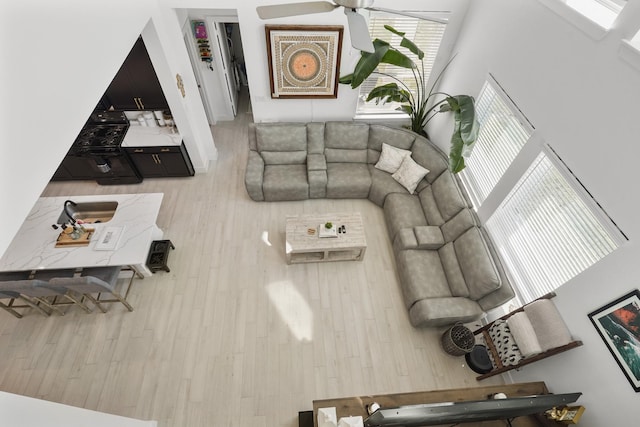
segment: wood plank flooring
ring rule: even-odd
[[[136,281],[129,297],[135,311],[129,312],[122,306],[114,304],[106,314],[87,314],[74,308],[65,315],[46,318],[31,311],[22,320],[0,311],[0,390],[130,417],[157,420],[160,427],[232,426],[243,427],[297,426],[297,412],[311,409],[313,399],[477,386],[475,375],[465,364],[464,359],[444,354],[438,341],[443,329],[416,329],[411,327],[402,300],[382,210],[367,200],[312,200],[300,202],[259,203],[249,200],[243,180],[247,151],[247,127],[251,114],[242,113],[232,122],[223,122],[211,128],[220,156],[207,173],[180,179],[146,179],[141,185],[101,186],[91,182],[50,184],[44,192],[45,196],[155,192],[165,193],[158,224],[177,248],[169,256],[170,273],[158,272],[153,277]],[[367,251],[363,262],[286,265],[284,249],[284,219],[287,214],[360,211],[366,228]],[[503,380],[492,377],[479,385],[499,384]],[[249,111],[245,93],[239,111]]]

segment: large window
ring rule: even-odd
[[[468,190],[475,205],[479,206],[487,197],[531,135],[533,129],[516,111],[512,106],[508,105],[508,98],[493,79],[489,79],[485,84],[476,102],[476,108],[480,125],[478,139],[471,158],[466,161],[467,167],[462,174],[466,179]]]
[[[490,78],[481,90],[476,103],[480,129],[476,145],[461,176],[488,231],[500,253],[517,294],[519,303],[524,304],[557,288],[613,251],[624,241],[625,237],[550,147],[540,142],[532,126],[496,81]]]
[[[616,249],[621,242],[620,235],[589,196],[582,194],[573,176],[563,170],[562,165],[553,162],[554,156],[551,152],[542,152],[485,224],[488,232],[497,243],[501,255],[516,285],[521,304],[529,302],[555,289]]]
[[[425,68],[424,78],[428,79],[441,43],[446,24],[410,17],[372,12],[369,21],[369,28],[372,39],[378,38],[390,42],[393,47],[399,47],[400,37],[393,34],[384,28],[384,25],[389,25],[402,32],[406,33],[405,37],[415,42],[418,47],[425,52],[424,64]],[[396,110],[398,103],[388,103],[376,105],[375,102],[365,102],[369,93],[374,87],[391,82],[397,82],[393,77],[399,79],[411,88],[415,87],[412,71],[387,64],[380,64],[377,70],[381,73],[387,74],[387,76],[374,73],[360,86],[359,99],[356,114],[360,115],[367,114],[393,113],[404,114]],[[402,47],[398,48],[410,57],[414,58],[413,54]]]

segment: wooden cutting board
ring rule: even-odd
[[[86,228],[87,231],[81,234],[79,238],[73,239],[70,234],[68,234],[61,232],[56,241],[55,247],[66,247],[81,246],[85,246],[89,245],[91,237],[96,229],[90,228]]]

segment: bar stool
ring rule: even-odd
[[[34,300],[23,294],[21,291],[31,287],[33,282],[30,278],[31,271],[19,271],[17,272],[4,272],[0,273],[0,298],[5,299],[10,299],[8,304],[2,303],[0,306],[7,311],[18,318],[22,318],[23,314],[17,312],[14,308],[32,308],[45,316],[51,315],[41,307],[39,305],[37,300]],[[15,302],[17,300],[23,301],[25,305],[16,305]]]
[[[75,274],[75,269],[58,269],[54,270],[38,270],[34,275],[33,285],[28,289],[24,289],[22,293],[35,298],[44,305],[63,316],[66,313],[56,306],[62,305],[77,305],[87,313],[91,313],[91,309],[74,295],[65,288],[51,283],[53,279],[73,278]],[[48,297],[53,297],[52,301],[48,301]],[[59,302],[58,298],[64,300]]]
[[[66,278],[54,278],[49,281],[50,285],[60,286],[72,291],[79,293],[88,299],[105,314],[107,310],[100,304],[105,303],[121,302],[129,311],[133,311],[133,307],[126,301],[135,274],[133,271],[124,297],[119,294],[115,289],[122,266],[113,266],[111,267],[99,267],[83,268],[82,272],[80,277]],[[112,294],[115,299],[102,299],[102,294]],[[94,298],[93,294],[98,294]]]

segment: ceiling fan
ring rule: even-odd
[[[372,7],[374,0],[333,0],[333,3],[328,1],[316,1],[260,6],[256,8],[258,14],[261,19],[270,19],[310,14],[330,12],[339,7],[344,7],[344,12],[347,17],[352,46],[357,49],[363,51],[373,53],[374,49],[368,29],[366,18],[357,11],[360,9],[370,10],[419,18],[446,24],[447,20],[435,18],[429,18],[406,12]]]

